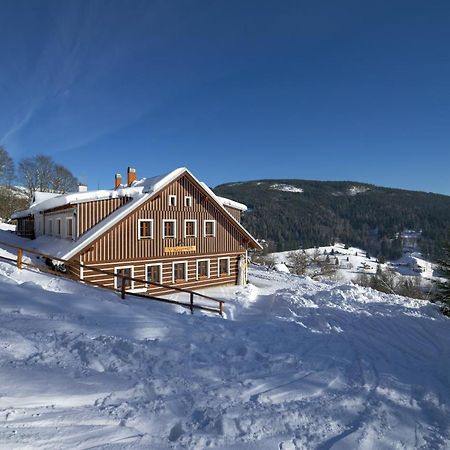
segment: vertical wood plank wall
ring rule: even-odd
[[[200,255],[211,254],[245,252],[245,247],[241,233],[222,212],[189,180],[187,176],[183,176],[160,192],[158,196],[148,201],[126,218],[94,242],[90,249],[82,255],[82,261],[88,264],[94,262],[104,262],[143,259],[148,259],[167,255],[164,251],[164,247],[189,246],[196,246],[196,254]],[[153,239],[138,239],[138,219],[153,219]],[[176,238],[162,238],[163,232],[163,219],[177,220]],[[197,237],[183,237],[185,219],[197,219]],[[216,220],[216,237],[203,237],[204,220]],[[169,206],[168,201],[169,195],[177,195],[177,206]],[[184,196],[192,196],[192,207],[184,207]],[[172,253],[169,257],[183,256],[185,253]]]
[[[77,237],[79,237],[113,212],[132,199],[128,197],[121,197],[119,198],[108,199],[81,203],[77,205]]]
[[[237,209],[227,206],[225,206],[225,208],[239,223],[241,219],[241,211]]]
[[[134,266],[134,277],[145,279],[145,265],[151,263],[163,263],[162,284],[172,284],[172,263],[178,261],[187,261],[188,279],[175,285],[190,288],[218,284],[236,283],[239,256],[246,252],[247,242],[235,224],[197,187],[189,176],[185,174],[165,188],[155,197],[149,200],[95,241],[91,247],[78,256],[80,262],[113,272],[115,267]],[[91,205],[84,204],[79,215],[80,231],[86,229],[100,219],[101,208],[122,207],[116,203],[108,205],[99,206],[97,210]],[[83,278],[88,281],[95,281],[110,287],[114,287],[114,277],[83,269]],[[153,238],[138,239],[138,219],[153,219]],[[196,261],[203,258],[210,259],[210,278],[197,279]],[[176,220],[176,238],[163,238],[163,219]],[[184,237],[184,223],[186,219],[197,219],[197,237]],[[218,257],[230,257],[230,273],[219,276],[218,269]],[[204,237],[204,220],[216,220],[216,237]],[[188,253],[181,252],[175,253],[165,252],[165,247],[195,246],[197,251]],[[169,206],[169,195],[175,195],[177,199],[176,206]],[[192,196],[192,206],[185,207],[185,196]],[[154,288],[148,291],[157,294],[162,289]],[[135,284],[134,289],[147,287]]]

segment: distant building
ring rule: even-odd
[[[235,283],[244,275],[239,273],[239,267],[246,267],[242,263],[250,249],[262,249],[260,245],[240,223],[241,213],[246,210],[245,205],[215,195],[205,184],[200,182],[185,168],[179,168],[165,175],[137,180],[135,168],[128,168],[127,184],[123,185],[120,174],[115,175],[115,189],[88,191],[84,186],[77,192],[62,195],[36,192],[30,209],[14,213],[13,218],[17,220],[17,235],[35,239],[33,247],[42,252],[68,261],[68,270],[74,277],[117,289],[121,288],[122,278],[97,273],[86,267],[70,266],[70,262],[77,262],[84,266],[92,266],[122,275],[179,287],[192,288]],[[127,289],[140,292],[147,291],[153,294],[162,293],[167,290],[125,279]]]

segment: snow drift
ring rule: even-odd
[[[0,448],[155,448],[291,449],[298,448],[447,448],[450,437],[450,321],[439,314],[433,304],[387,295],[349,284],[321,283],[283,273],[252,269],[249,286],[209,289],[209,294],[226,299],[226,319],[201,313],[192,315],[182,308],[141,300],[122,300],[113,293],[26,270],[20,272],[8,263],[0,263]]]

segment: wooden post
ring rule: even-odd
[[[221,300],[219,304],[220,306],[220,314],[223,318],[223,306],[224,302],[222,301]]]
[[[125,297],[125,288],[126,286],[125,281],[125,277],[121,276],[123,277],[120,277],[121,283],[121,297],[124,301]]]
[[[194,293],[192,292],[190,292],[190,306],[191,314],[195,313],[194,312]]]
[[[21,248],[18,248],[17,253],[17,266],[20,271],[22,269],[22,265],[23,251]]]

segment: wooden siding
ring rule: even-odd
[[[170,184],[155,197],[149,200],[104,234],[82,253],[81,260],[88,265],[92,263],[133,260],[147,260],[164,257],[170,258],[229,253],[244,253],[247,246],[246,238],[229,217],[211,201],[195,184],[191,177],[185,174]],[[153,238],[138,240],[138,219],[153,219]],[[176,238],[162,238],[163,219],[177,220]],[[197,237],[183,237],[185,219],[197,219]],[[216,237],[203,237],[204,220],[216,220]],[[170,254],[165,251],[165,247],[195,246],[195,252],[189,253],[176,252]],[[169,206],[169,195],[177,195],[177,206]],[[184,196],[192,196],[192,207],[184,207]],[[86,206],[87,214],[93,215],[98,218],[92,210],[92,206]],[[90,224],[96,221],[92,219],[84,220]]]
[[[93,201],[77,204],[77,237],[79,237],[113,212],[132,199],[128,197],[122,197],[110,199]]]
[[[146,279],[146,264],[162,264],[162,276],[161,283],[178,287],[190,289],[215,285],[230,284],[236,284],[238,272],[238,262],[240,254],[231,254],[221,254],[185,256],[181,256],[174,258],[157,258],[150,260],[129,261],[129,260],[93,264],[94,268],[114,273],[114,269],[118,267],[133,266],[133,278]],[[99,273],[91,269],[83,268],[83,280],[87,282],[97,283],[110,288],[114,288],[114,276],[109,274]],[[173,282],[173,264],[179,262],[187,262],[187,273],[188,279],[183,281]],[[157,295],[170,292],[170,289],[149,286],[144,283],[135,282],[133,289],[139,290],[144,289],[151,295]],[[198,279],[197,276],[197,260],[209,259],[210,276]],[[219,276],[218,269],[218,260],[223,257],[230,258],[230,273]]]
[[[236,209],[228,206],[225,206],[225,208],[240,224],[241,216],[241,210]]]

